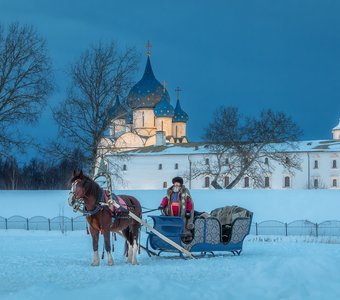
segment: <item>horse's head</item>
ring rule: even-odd
[[[82,182],[83,182],[84,178],[85,178],[83,173],[82,170],[78,173],[78,175],[76,171],[73,172],[73,175],[70,180],[71,189],[69,195],[68,202],[70,206],[72,206],[74,211],[77,211],[81,209],[84,205],[84,199],[85,193]]]
[[[85,197],[85,191],[83,186],[83,182],[85,178],[85,175],[84,175],[82,170],[81,170],[78,175],[76,171],[73,172],[73,176],[70,181],[71,185],[71,189],[72,190],[69,192],[73,194],[75,199],[77,200],[81,199]]]
[[[83,174],[81,170],[78,174],[75,170],[72,177],[70,181],[71,187],[69,199],[69,205],[74,207],[76,210],[75,205],[81,204],[85,204],[88,208],[93,206],[98,198],[100,193],[100,188],[97,183],[96,183],[89,177]]]

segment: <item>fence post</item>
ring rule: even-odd
[[[256,235],[258,235],[258,226],[257,222],[255,223],[256,229]]]
[[[287,237],[288,235],[288,227],[286,222],[285,224],[285,233]]]
[[[50,218],[48,218],[48,228],[50,232],[51,230]]]
[[[318,237],[318,224],[317,223],[315,224],[316,228],[316,237]]]
[[[8,221],[6,217],[5,219],[5,228],[7,231],[8,227]]]
[[[27,230],[29,230],[29,220],[30,219],[26,218]]]
[[[73,217],[71,217],[71,231],[73,231]]]

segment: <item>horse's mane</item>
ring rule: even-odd
[[[85,175],[83,175],[83,178],[82,185],[85,191],[85,195],[88,196],[94,196],[96,200],[99,200],[102,194],[102,188],[93,180],[89,177]]]

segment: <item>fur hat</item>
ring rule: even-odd
[[[175,182],[181,183],[179,184],[183,185],[183,178],[181,177],[174,177],[172,180],[173,185]]]

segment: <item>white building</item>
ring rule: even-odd
[[[212,188],[210,184],[211,180],[210,176],[199,177],[194,179],[190,176],[192,165],[196,162],[203,162],[207,159],[214,159],[214,156],[210,154],[204,144],[200,143],[190,143],[177,145],[171,144],[163,146],[150,146],[130,151],[126,153],[128,158],[121,163],[121,170],[124,182],[115,182],[114,189],[160,189],[169,187],[171,184],[171,179],[176,176],[185,176],[186,185],[190,188],[195,189],[207,189]],[[302,141],[297,143],[298,148],[294,150],[301,161],[301,170],[294,171],[294,174],[290,173],[277,163],[269,160],[268,163],[273,165],[274,169],[271,173],[263,176],[268,177],[265,181],[267,186],[263,186],[263,188],[277,189],[302,189],[315,188],[340,189],[340,140],[321,140],[319,141]],[[251,179],[244,177],[235,188],[253,188]],[[117,162],[116,154],[112,153],[106,157]],[[231,180],[233,178],[229,178],[225,181]]]
[[[103,139],[100,146],[111,150],[104,155],[115,164],[120,164],[117,155],[123,151],[127,158],[119,166],[123,180],[115,182],[114,189],[157,189],[166,188],[170,185],[172,177],[179,176],[185,176],[189,188],[197,189],[212,188],[210,184],[212,179],[207,176],[195,178],[191,175],[193,164],[214,159],[214,155],[210,154],[204,143],[189,143],[186,133],[188,114],[182,110],[178,95],[175,109],[171,104],[170,96],[165,87],[155,78],[151,65],[149,50],[143,77],[132,87],[124,104],[121,104],[118,98],[112,110],[112,124],[110,130],[110,136]],[[295,148],[290,151],[297,154],[301,162],[301,171],[297,170],[291,173],[274,161],[268,161],[273,170],[264,175],[265,188],[278,189],[290,188],[294,189],[323,188],[340,189],[340,123],[332,129],[333,140],[307,141],[297,142]],[[250,178],[244,177],[235,188],[254,188]],[[226,176],[222,185],[225,185],[233,179]]]
[[[118,96],[114,106],[111,111],[112,119],[109,137],[104,138],[101,142],[101,147],[110,147],[116,151],[125,151],[142,147],[147,147],[151,145],[155,145],[157,142],[177,144],[189,142],[186,135],[186,126],[189,118],[186,112],[182,108],[180,103],[179,94],[177,94],[176,104],[175,108],[171,103],[170,96],[166,88],[156,78],[152,69],[150,57],[150,51],[148,51],[147,60],[143,76],[131,89],[124,103],[121,103]]]

